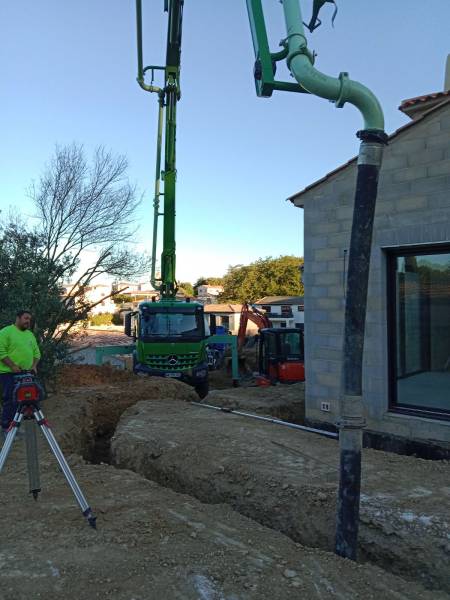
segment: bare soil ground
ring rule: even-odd
[[[0,478],[0,517],[3,523],[0,556],[2,583],[0,597],[4,600],[106,598],[121,600],[257,600],[391,598],[408,600],[449,598],[444,592],[424,590],[419,583],[406,581],[369,564],[358,565],[317,549],[305,548],[288,537],[241,515],[226,504],[204,504],[191,495],[183,495],[149,480],[134,472],[104,464],[87,464],[83,458],[97,460],[108,453],[107,441],[124,411],[129,408],[118,433],[138,472],[145,470],[138,457],[153,464],[166,457],[168,446],[182,457],[181,467],[191,468],[192,479],[198,478],[192,460],[196,456],[207,471],[219,455],[218,472],[231,479],[235,475],[228,467],[235,462],[240,468],[240,479],[231,484],[239,496],[239,484],[247,492],[253,483],[239,450],[240,440],[224,426],[225,437],[232,445],[227,451],[223,443],[206,448],[203,439],[206,434],[204,426],[194,429],[195,421],[187,417],[180,422],[179,414],[209,414],[212,431],[217,431],[213,411],[188,405],[184,401],[198,398],[189,388],[175,381],[141,379],[112,370],[92,368],[89,373],[68,367],[61,374],[58,393],[50,396],[43,405],[43,412],[53,421],[55,433],[68,458],[77,479],[98,517],[98,532],[88,527],[63,476],[42,439],[40,443],[42,494],[37,503],[28,494],[23,441],[17,440]],[[152,406],[156,408],[144,426],[132,427],[130,421]],[[280,500],[289,494],[292,485],[286,480],[279,491]],[[327,497],[317,496],[317,510],[327,505]],[[172,432],[180,428],[189,446]],[[246,437],[246,425],[240,424],[235,431]],[[271,474],[267,482],[268,490],[278,481]],[[254,454],[253,438],[249,438],[248,455]],[[151,425],[157,425],[162,435],[155,436]],[[422,548],[412,545],[411,551],[420,555]],[[262,428],[258,434],[260,441],[268,434]],[[285,460],[280,455],[280,469],[286,470]],[[211,453],[211,462],[205,460],[205,450]],[[204,488],[203,479],[199,477],[198,488]],[[424,485],[430,483],[423,472]],[[158,411],[165,408],[165,418]],[[279,510],[286,505],[280,501]]]
[[[338,445],[336,441],[311,434],[178,402],[155,401],[151,403],[140,403],[129,409],[120,422],[112,441],[112,454],[115,464],[135,471],[174,490],[193,495],[204,502],[228,504],[241,513],[285,534],[304,545],[332,550],[335,527],[336,494],[338,479]],[[405,577],[418,580],[430,587],[450,591],[450,524],[450,465],[444,461],[429,461],[372,450],[364,450],[360,539],[361,560],[370,561]]]
[[[273,416],[277,418],[295,423],[303,423],[305,416],[305,385],[303,381],[292,385],[276,385],[265,387],[261,387],[254,385],[228,389],[213,389],[201,403],[208,404],[240,411]]]
[[[373,567],[360,566],[326,553],[303,548],[282,535],[265,528],[222,505],[206,505],[190,498],[163,488],[129,471],[119,471],[107,465],[88,466],[73,456],[71,462],[79,482],[98,514],[98,530],[94,531],[85,524],[61,475],[42,451],[43,483],[45,490],[37,503],[26,495],[26,474],[22,466],[7,470],[2,476],[7,485],[7,496],[2,494],[1,512],[2,522],[9,521],[1,536],[2,600],[105,598],[117,600],[268,600],[343,598],[393,598],[407,600],[441,598]],[[21,462],[21,448],[17,447],[12,458],[18,466]]]

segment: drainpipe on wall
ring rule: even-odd
[[[362,399],[362,367],[365,324],[372,235],[379,174],[384,146],[387,142],[381,105],[373,93],[359,82],[350,80],[347,73],[341,73],[338,78],[327,76],[314,68],[312,56],[307,47],[299,0],[282,0],[287,32],[287,37],[284,43],[288,50],[287,63],[292,76],[310,93],[333,101],[339,109],[347,102],[357,107],[361,113],[364,121],[364,129],[356,133],[361,142],[358,160],[358,169],[349,254],[345,307],[342,377],[340,400],[340,415],[338,420],[340,447],[340,477],[337,512],[335,553],[341,556],[355,560],[357,553],[360,495],[362,436],[365,420]]]

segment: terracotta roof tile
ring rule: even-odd
[[[403,100],[400,105],[398,109],[402,111],[404,108],[411,107],[418,104],[427,102],[427,101],[445,97],[450,96],[450,90],[448,91],[438,92],[430,94]]]

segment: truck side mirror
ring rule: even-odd
[[[131,325],[132,321],[132,312],[126,312],[124,316],[124,334],[129,337],[133,337],[132,334],[132,329]]]

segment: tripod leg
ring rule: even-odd
[[[96,518],[93,514],[62,452],[41,410],[36,409],[34,414],[37,422],[41,429],[54,455],[57,460],[62,471],[84,515],[87,519],[89,524],[94,528],[96,528]]]
[[[23,414],[19,411],[17,411],[11,424],[8,430],[4,444],[0,453],[0,473],[3,468],[18,430],[18,428],[23,418]]]
[[[30,493],[32,493],[34,499],[37,500],[38,494],[41,490],[40,486],[39,465],[37,445],[36,430],[35,419],[26,418],[24,421],[26,449],[29,484]]]

